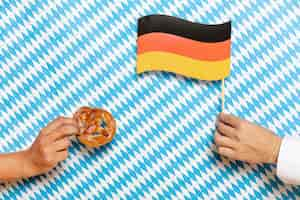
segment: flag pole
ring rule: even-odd
[[[225,82],[224,77],[221,81],[221,112],[224,112],[225,96]],[[214,143],[213,148],[214,150],[212,151],[218,152],[217,147]],[[218,132],[218,131],[216,128],[215,134],[219,133]],[[224,157],[222,157],[221,158],[224,162]]]
[[[222,82],[222,87],[221,91],[222,89],[221,94],[222,107],[221,111],[224,112],[225,97],[225,81],[223,77]]]

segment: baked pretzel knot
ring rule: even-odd
[[[102,109],[86,107],[82,107],[78,110],[77,110],[73,117],[77,122],[78,123],[79,131],[79,135],[76,137],[78,138],[80,142],[89,147],[98,147],[106,144],[112,141],[116,131],[116,123],[112,115],[108,112]]]

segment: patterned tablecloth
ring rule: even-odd
[[[300,109],[300,69],[299,65],[300,51],[300,1],[235,1],[229,4],[225,1],[133,1],[129,0],[117,1],[64,0],[60,1],[1,0],[0,5],[0,153],[23,149],[31,144],[41,128],[59,115],[70,115],[79,107],[83,105],[102,107],[110,110],[117,119],[118,131],[112,143],[102,148],[89,150],[73,140],[69,158],[47,174],[14,183],[0,185],[0,199],[83,199],[124,197],[128,199],[148,197],[161,198],[213,198],[222,199],[243,197],[247,199],[277,198],[279,199],[300,198],[300,187],[284,185],[275,175],[276,166],[268,165],[250,165],[240,162],[232,162],[220,157],[215,153],[213,144],[214,126],[216,116],[220,110],[220,82],[209,82],[193,80],[168,73],[155,72],[137,76],[135,72],[137,19],[144,15],[158,13],[167,14],[203,23],[218,23],[232,19],[232,74],[226,81],[226,111],[260,124],[271,129],[281,136],[300,133],[299,117]]]

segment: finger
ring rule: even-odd
[[[57,129],[53,131],[53,133],[48,135],[50,143],[52,140],[52,142],[63,138],[69,136],[73,135],[79,132],[79,130],[77,126],[71,125],[63,125],[57,128]]]
[[[55,157],[57,161],[58,162],[59,162],[67,159],[68,155],[68,151],[66,150],[62,151],[57,152],[55,156],[57,157]]]
[[[57,140],[53,145],[54,152],[55,151],[62,151],[67,149],[71,144],[70,139],[68,138],[64,138],[60,140]]]
[[[224,123],[219,120],[218,120],[216,124],[217,131],[224,135],[229,137],[231,138],[235,138],[236,134],[235,129],[230,126],[228,126],[228,125]]]
[[[46,135],[50,133],[54,130],[63,125],[70,124],[76,126],[77,126],[77,123],[71,118],[61,117],[59,117],[57,118],[48,124],[46,127],[42,129],[42,133]]]
[[[225,147],[219,147],[218,150],[219,154],[228,158],[236,160],[237,159],[235,151],[233,149]]]
[[[228,137],[224,136],[223,137],[220,133],[216,133],[215,138],[214,137],[216,145],[220,147],[229,147],[233,148],[236,147],[237,143],[232,139]]]
[[[230,114],[220,113],[218,119],[222,122],[226,124],[231,126],[232,127],[238,127],[241,121],[241,119]]]

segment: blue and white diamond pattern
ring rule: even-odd
[[[118,131],[112,143],[102,148],[89,150],[74,140],[68,158],[47,174],[13,183],[0,184],[0,199],[110,199],[114,198],[139,199],[149,198],[200,199],[234,199],[238,198],[253,199],[293,199],[300,198],[300,187],[284,185],[275,175],[275,165],[251,165],[222,158],[214,151],[213,139],[215,118],[220,109],[220,83],[193,80],[167,73],[155,72],[137,76],[135,72],[137,19],[142,16],[155,13],[167,14],[203,23],[218,23],[232,19],[232,67],[231,76],[226,79],[226,111],[260,124],[269,128],[281,136],[300,133],[299,115],[300,111],[300,69],[299,65],[300,51],[300,1],[295,0],[261,1],[199,1],[155,0],[149,1],[125,0],[119,1],[95,0],[1,0],[0,5],[0,153],[16,151],[27,147],[31,144],[41,128],[59,115],[70,116],[79,107],[83,105],[102,107],[110,110],[117,119]]]

